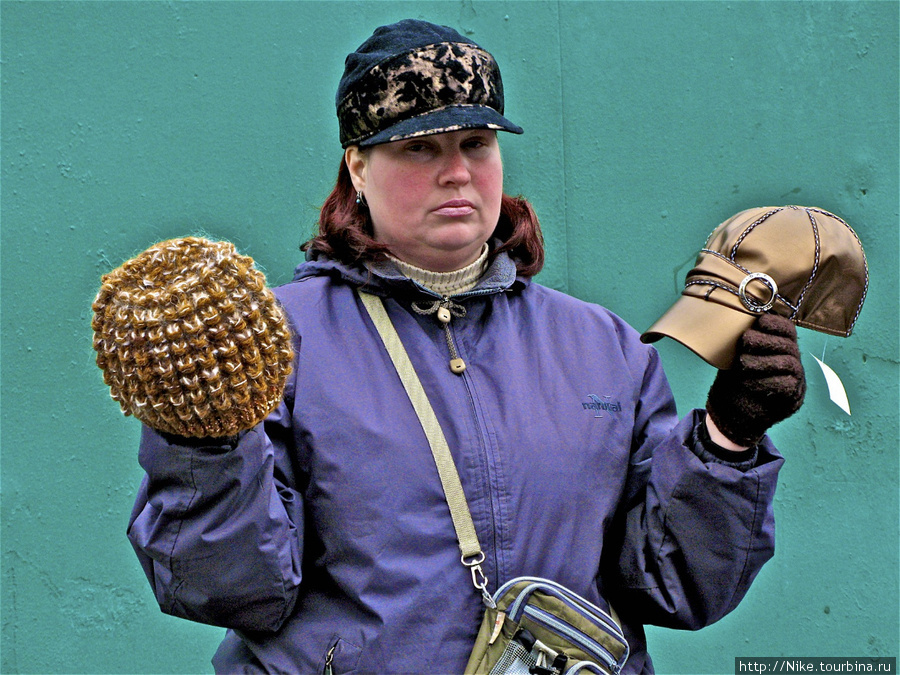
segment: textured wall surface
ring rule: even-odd
[[[803,410],[771,433],[787,457],[777,498],[778,549],[741,606],[723,621],[696,634],[650,629],[651,651],[661,673],[728,673],[736,656],[898,656],[898,59],[897,2],[227,2],[4,2],[0,7],[2,40],[2,672],[204,672],[223,631],[161,615],[123,532],[141,473],[137,460],[138,423],[120,415],[93,363],[89,309],[101,275],[157,240],[195,232],[230,240],[262,264],[272,285],[288,281],[341,157],[332,100],[344,59],[376,26],[412,15],[454,25],[493,51],[503,68],[509,117],[527,129],[524,137],[503,136],[507,191],[529,196],[542,220],[549,252],[541,282],[608,307],[643,330],[673,301],[697,250],[717,223],[747,207],[790,203],[823,207],[845,218],[866,246],[871,274],[870,292],[854,335],[846,339],[799,331],[811,389]],[[676,343],[658,343],[682,411],[701,404],[715,372]],[[823,357],[844,378],[853,411],[851,418],[832,404],[812,355]]]

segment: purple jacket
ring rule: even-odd
[[[656,351],[640,342],[637,333],[612,313],[516,276],[513,262],[501,254],[476,288],[455,298],[467,312],[451,321],[454,343],[468,367],[461,376],[450,373],[448,344],[438,320],[412,311],[411,302],[436,298],[385,264],[361,271],[322,258],[299,265],[294,281],[276,290],[296,334],[297,359],[282,404],[261,426],[219,445],[166,436],[144,428],[139,460],[146,473],[129,525],[130,537],[163,612],[230,628],[213,661],[218,672],[322,673],[332,648],[334,673],[462,673],[484,609],[461,562],[452,522],[423,431],[375,329],[353,289],[361,284],[382,297],[448,438],[486,558],[490,591],[516,575],[552,578],[604,608],[612,601],[632,648],[624,673],[653,672],[644,641],[643,623],[694,629],[715,621],[735,607],[774,548],[773,496],[781,457],[766,438],[747,471],[708,459],[695,432],[705,413],[696,410],[680,421]]]

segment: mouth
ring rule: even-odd
[[[443,203],[433,210],[434,214],[451,217],[456,217],[465,216],[473,213],[476,209],[475,205],[470,201],[463,199],[453,199]]]

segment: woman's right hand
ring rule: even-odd
[[[94,313],[92,324],[97,361],[114,398],[126,415],[133,415],[157,431],[189,437],[221,437],[234,435],[258,425],[280,402],[293,359],[291,335],[280,306],[266,284],[264,275],[253,267],[252,258],[238,254],[231,243],[188,237],[158,243],[103,277],[102,286],[92,306]]]
[[[715,429],[737,446],[748,447],[757,444],[770,427],[795,413],[803,403],[806,389],[806,382],[794,325],[788,318],[774,314],[762,314],[740,338],[732,369],[719,371],[708,394],[707,411]]]

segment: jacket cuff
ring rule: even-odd
[[[236,448],[241,438],[247,432],[242,432],[236,435],[221,437],[191,437],[168,433],[157,430],[156,431],[165,441],[171,445],[186,447],[194,449],[204,449],[213,453],[220,452],[228,452]]]
[[[697,415],[698,420],[693,428],[691,448],[701,461],[722,464],[736,469],[740,471],[746,471],[756,466],[758,457],[758,445],[754,445],[743,451],[732,451],[724,448],[711,440],[705,421],[705,414]]]

